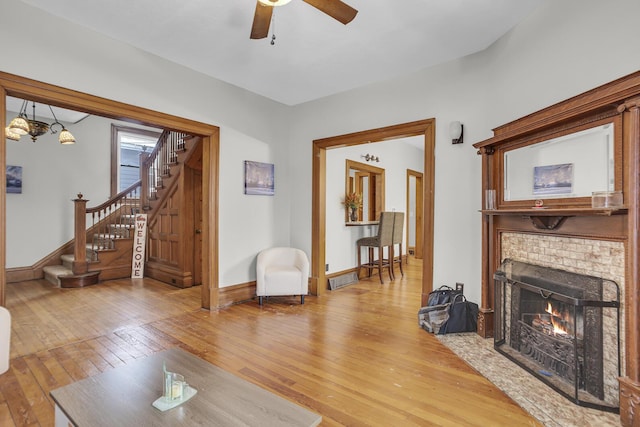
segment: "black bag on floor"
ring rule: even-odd
[[[428,301],[427,306],[432,306],[446,304],[452,302],[456,295],[461,295],[462,292],[454,289],[446,285],[443,285],[428,294]]]
[[[479,310],[478,304],[466,300],[465,296],[461,294],[455,296],[448,308],[448,317],[445,322],[441,325],[437,333],[441,334],[461,332],[477,332],[477,321]]]

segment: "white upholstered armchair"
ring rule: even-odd
[[[9,370],[10,348],[11,320],[10,312],[4,307],[0,307],[0,375]]]
[[[304,297],[308,292],[309,262],[305,253],[300,249],[285,247],[276,247],[263,250],[258,254],[256,267],[257,273],[257,277],[256,294],[259,299],[259,304],[262,305],[264,296],[276,296],[297,295],[301,295],[301,304],[304,304]]]

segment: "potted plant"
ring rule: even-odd
[[[353,192],[345,194],[344,205],[350,210],[350,221],[357,221],[358,217],[357,210],[362,204],[363,200],[362,195],[358,193]]]

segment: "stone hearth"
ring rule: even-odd
[[[493,339],[480,337],[477,333],[465,333],[459,334],[435,335],[438,339],[482,375],[494,384],[525,410],[547,427],[582,427],[587,426],[610,427],[620,427],[619,415],[611,413],[583,407],[574,404],[558,394],[552,389],[508,359],[496,351],[493,347]]]

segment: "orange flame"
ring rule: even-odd
[[[558,312],[553,310],[553,308],[550,302],[548,302],[547,307],[545,311],[551,315],[551,322],[553,326],[554,330],[554,334],[562,335],[566,335],[568,333],[565,327],[564,327],[555,319],[562,319],[562,315]]]

